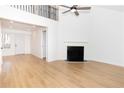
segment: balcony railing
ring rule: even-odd
[[[58,19],[58,10],[57,6],[43,5],[10,5],[10,6],[24,11],[34,14],[48,18],[52,19],[57,21]]]

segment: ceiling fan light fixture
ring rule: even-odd
[[[76,9],[72,9],[71,12],[74,12],[72,13],[76,12]]]

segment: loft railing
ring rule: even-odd
[[[57,21],[58,19],[58,10],[57,6],[43,5],[10,5],[10,6],[24,11],[34,14],[48,18],[52,19]]]

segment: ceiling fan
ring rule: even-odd
[[[63,5],[59,5],[62,7],[68,8],[69,10],[62,12],[64,14],[71,11],[72,12],[74,12],[76,16],[79,16],[79,14],[78,10],[90,10],[92,8],[90,7],[78,7],[78,5],[73,5],[72,7]]]

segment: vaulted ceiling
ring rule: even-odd
[[[119,5],[121,6],[117,5],[111,5],[109,6],[101,6],[101,7],[112,10],[120,12],[124,12],[124,4],[123,6]]]

